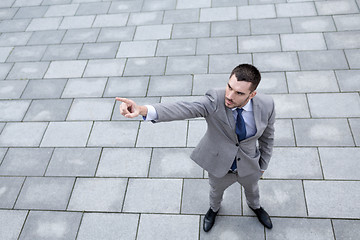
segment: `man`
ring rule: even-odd
[[[225,189],[235,182],[240,183],[244,188],[248,206],[254,211],[259,221],[267,228],[272,229],[272,223],[268,214],[260,205],[258,181],[268,166],[272,153],[274,138],[274,130],[275,114],[273,100],[268,96],[257,94],[256,90],[261,78],[260,73],[254,66],[247,64],[241,64],[233,69],[225,90],[210,90],[199,100],[192,102],[183,102],[139,106],[131,100],[117,97],[117,101],[122,101],[119,112],[126,117],[131,118],[141,115],[147,120],[157,122],[179,120],[198,117],[205,117],[207,124],[207,131],[190,156],[194,161],[208,172],[210,188],[210,207],[204,218],[203,227],[204,231],[208,232],[214,224],[222,199]]]

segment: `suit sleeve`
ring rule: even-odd
[[[158,117],[156,122],[162,122],[167,121],[182,120],[192,118],[203,117],[207,116],[216,110],[217,106],[216,107],[218,98],[216,90],[209,90],[205,95],[201,97],[197,100],[193,102],[187,102],[183,101],[172,103],[162,103],[153,105],[157,113]]]
[[[273,100],[271,103],[272,105],[271,111],[270,111],[268,120],[268,124],[262,135],[258,140],[259,144],[260,156],[259,165],[262,170],[266,170],[270,161],[272,154],[274,142],[274,136],[275,128],[274,130],[275,116],[275,108]]]

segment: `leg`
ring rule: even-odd
[[[226,189],[235,182],[236,182],[236,175],[231,173],[228,174],[221,178],[217,178],[209,173],[209,178],[210,192],[209,194],[210,206],[213,211],[216,212],[219,210],[223,198],[223,194]]]

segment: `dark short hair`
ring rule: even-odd
[[[243,81],[250,82],[252,83],[250,89],[252,91],[254,91],[257,87],[260,82],[261,78],[261,75],[257,68],[255,66],[248,64],[240,64],[232,70],[230,77],[230,78],[235,74],[237,81]]]

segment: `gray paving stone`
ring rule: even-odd
[[[32,34],[30,39],[27,44],[30,45],[49,44],[59,44],[63,38],[65,34],[65,30],[53,30],[51,31],[36,31]]]
[[[131,13],[128,21],[127,25],[131,26],[132,25],[148,25],[161,24],[163,17],[164,12],[162,11],[156,11],[152,12],[140,12],[136,13],[136,12]]]
[[[178,38],[194,38],[209,37],[210,35],[210,23],[187,23],[183,24],[174,24],[172,33],[172,37],[173,39]]]
[[[42,137],[47,127],[47,123],[42,123],[7,123],[0,136],[0,146],[6,146],[10,147],[12,146],[31,147],[35,147],[39,146]]]
[[[70,98],[89,97],[101,97],[104,91],[104,90],[107,80],[106,78],[80,78],[78,79],[69,79],[67,82],[66,86],[62,95],[62,98]]]
[[[190,0],[178,0],[177,2],[176,9],[180,9],[195,8],[206,8],[211,6],[211,0],[200,0],[195,2]]]
[[[21,177],[0,177],[0,187],[1,191],[0,198],[0,207],[9,209],[13,208],[15,202],[19,193],[25,178]],[[3,215],[1,218],[1,210],[0,212],[0,219],[4,217]],[[4,236],[0,235],[1,238],[4,239]],[[5,223],[2,223],[3,228]]]
[[[14,17],[14,19],[31,18],[38,18],[43,17],[48,8],[47,6],[37,6],[33,7],[23,7],[19,8]],[[9,11],[11,11],[10,8]]]
[[[92,122],[50,122],[43,139],[40,147],[47,147],[51,146],[56,147],[83,147],[86,145],[90,131],[92,126]]]
[[[292,52],[276,52],[274,53],[257,53],[253,54],[254,61],[254,65],[261,71],[295,71],[300,69],[298,59],[296,53]]]
[[[360,196],[359,187],[360,182],[356,181],[304,181],[304,186],[308,209],[309,215],[311,217],[341,218],[358,218],[359,214],[359,202],[353,200]]]
[[[169,57],[167,63],[166,74],[186,74],[203,73],[207,73],[208,63],[208,57],[206,56],[183,56],[179,57]]]
[[[354,0],[350,0],[342,1],[338,0],[336,1],[325,1],[315,2],[316,8],[319,15],[335,15],[339,14],[358,13],[359,11],[357,5],[356,7],[356,3]]]
[[[30,104],[30,101],[18,100],[10,100],[6,101],[0,101],[0,121],[21,121],[25,114]]]
[[[301,67],[302,70],[323,70],[344,69],[348,69],[347,62],[344,55],[344,52],[339,50],[329,50],[327,51],[307,51],[299,52],[298,54]]]
[[[307,215],[306,206],[303,189],[302,180],[270,180],[268,181],[260,181],[259,186],[262,200],[261,204],[271,216],[279,216],[306,217]],[[244,207],[244,215],[255,215],[251,209],[247,207]],[[243,198],[243,205],[246,206],[246,200],[247,199]]]
[[[352,31],[350,32],[340,32],[324,33],[328,48],[329,49],[345,49],[360,48],[360,44],[358,40],[360,37],[360,31]]]
[[[260,84],[257,89],[257,92],[262,93],[267,93],[265,94],[272,93],[288,93],[287,85],[285,77],[285,74],[282,72],[270,72],[266,73],[262,73],[261,76],[261,80]]]
[[[273,34],[290,33],[292,32],[291,23],[289,18],[280,18],[276,19],[256,19],[250,20],[251,33],[254,34]]]
[[[177,121],[175,122],[167,122],[158,124],[154,124],[149,122],[142,122],[140,126],[139,135],[137,139],[137,147],[186,147],[186,137],[187,121]],[[173,135],[174,132],[177,132],[176,136]]]
[[[103,239],[114,240],[119,238],[124,239],[135,239],[137,234],[137,230],[139,218],[139,214],[127,214],[105,213],[85,213],[81,222],[81,225],[78,234],[77,239],[82,240],[92,240]]]
[[[27,85],[21,97],[21,98],[26,99],[32,99],[51,98],[59,98],[61,95],[65,86],[67,80],[65,79],[57,79],[55,80],[30,80]]]
[[[142,9],[142,11],[149,11],[164,10],[175,9],[176,4],[176,0],[163,1],[161,0],[145,0]]]
[[[64,18],[60,26],[59,25],[59,29],[71,29],[90,28],[94,22],[95,16],[93,15],[90,16],[78,16],[64,17]]]
[[[0,7],[5,8],[6,7],[10,7],[14,4],[15,0],[5,0],[0,3]]]
[[[53,148],[10,148],[0,167],[0,175],[15,176],[41,176],[44,174],[53,151]]]
[[[72,105],[66,120],[110,120],[111,115],[113,110],[114,103],[114,99],[112,97],[111,99],[105,98],[104,99],[100,98],[95,98],[91,99],[75,99]]]
[[[212,0],[212,5],[213,7],[226,6],[239,6],[246,5],[248,4],[246,0]]]
[[[333,118],[342,117],[360,117],[360,98],[358,93],[323,93],[321,94],[308,94],[308,99],[311,113],[312,117],[335,117]]]
[[[121,115],[119,109],[121,102],[117,101],[116,102],[112,118],[111,120],[132,121],[141,121],[143,120],[142,116],[139,116],[135,118],[129,119]],[[148,105],[155,104],[160,102],[160,97],[151,97],[139,98],[135,98],[131,97],[131,99],[140,105]],[[119,96],[121,96],[120,94]]]
[[[93,27],[114,27],[125,26],[127,22],[129,15],[130,14],[125,13],[122,13],[118,14],[101,15],[97,15],[95,20],[93,24]]]
[[[353,133],[353,136],[355,140],[356,146],[360,146],[360,119],[358,118],[354,119],[349,119],[350,124],[352,133]]]
[[[350,131],[348,123],[345,119],[293,119],[297,146],[354,146],[354,144]]]
[[[118,49],[119,45],[118,43],[91,43],[87,44],[84,44],[84,45],[81,52],[79,56],[79,59],[92,59],[101,58],[99,59],[106,58],[114,58]]]
[[[42,60],[70,60],[77,59],[77,58],[82,47],[82,44],[62,44],[60,45],[51,45],[47,47],[46,51],[43,56]]]
[[[265,35],[263,36],[248,36],[238,37],[238,49],[239,53],[264,52],[266,52],[281,51],[280,40],[279,36],[277,35]]]
[[[155,57],[153,58],[134,58],[128,59],[124,73],[124,76],[135,76],[154,75],[163,75],[165,70],[166,58],[164,57]]]
[[[283,51],[295,51],[314,50],[325,50],[327,49],[326,45],[325,40],[322,33],[305,33],[301,34],[284,34],[280,35],[282,47]]]
[[[337,15],[333,17],[335,23],[338,30],[339,31],[358,30],[360,30],[360,18],[359,14],[356,14],[352,15]]]
[[[336,29],[333,20],[331,16],[316,16],[314,17],[299,17],[291,18],[292,25],[294,33],[295,32],[319,32],[336,31]]]
[[[46,171],[46,176],[90,176],[88,177],[94,176],[100,156],[101,150],[100,148],[59,148],[55,149],[50,162]]]
[[[214,88],[224,88],[226,85],[229,79],[229,74],[195,74],[194,76],[193,85],[193,89],[192,94],[195,95],[204,95],[207,91],[208,90]]]
[[[198,39],[197,43],[198,42],[196,51],[197,55],[214,54],[226,54],[237,53],[237,41],[235,37],[222,37],[220,38],[204,38]]]
[[[263,229],[261,224],[256,218],[252,217],[246,217],[224,216],[220,216],[216,218],[216,224],[214,226],[212,231],[205,233],[202,229],[200,232],[200,240],[208,240],[224,239],[235,238],[241,236],[243,240],[259,239],[263,239],[265,238]],[[201,217],[201,224],[203,221],[203,217]],[[218,231],[213,231],[216,229]]]
[[[352,50],[345,50],[346,56],[349,63],[350,68],[360,68],[360,62],[359,64],[360,58],[360,50],[358,49],[354,49]]]
[[[320,163],[318,153],[316,148],[303,148],[276,147],[274,150],[269,167],[264,174],[264,178],[287,179],[323,179],[322,173],[322,169]],[[279,213],[273,215],[284,215],[279,212]],[[277,186],[276,188],[282,189],[282,187]],[[265,187],[261,189],[265,190]],[[300,199],[304,199],[301,196]]]
[[[292,121],[289,119],[277,119],[275,123],[276,135],[274,146],[295,146],[295,141],[293,128]]]
[[[156,55],[157,56],[166,56],[187,55],[195,55],[196,45],[196,39],[181,39],[177,40],[160,40],[158,44]]]
[[[230,21],[212,22],[211,25],[211,36],[231,36],[246,35],[250,35],[250,24],[248,20],[243,20],[239,21]]]
[[[45,17],[49,17],[66,16],[74,16],[79,6],[79,4],[67,4],[65,5],[53,5],[49,7],[45,15]]]
[[[172,28],[172,24],[164,24],[160,25],[156,25],[142,26],[138,26],[135,33],[134,40],[149,40],[156,39],[154,40],[161,39],[169,39],[171,34]]]
[[[0,148],[0,161],[1,163],[2,158],[5,153],[4,151],[6,151],[4,149]],[[2,132],[3,128],[4,128],[6,123],[4,122],[2,123],[0,123],[0,134]]]
[[[71,2],[71,0],[44,0],[42,3],[42,5],[51,5],[55,4],[53,5],[58,4],[67,4]],[[75,0],[74,2],[76,2]]]
[[[7,79],[31,79],[42,78],[48,68],[49,64],[49,62],[24,62],[22,63],[15,63],[12,69],[9,74],[8,73]]]
[[[12,68],[13,67],[13,63],[0,63],[0,79],[3,80],[5,79]]]
[[[32,34],[33,33],[27,32],[17,32],[13,33],[2,33],[0,37],[0,46],[8,46],[13,47],[11,46],[25,45],[28,41]]]
[[[150,77],[111,77],[108,81],[104,94],[104,97],[134,97],[145,96],[148,88],[149,78]]]
[[[96,59],[94,60],[89,60],[85,71],[83,76],[86,77],[97,77],[116,76],[121,76],[123,72],[125,65],[125,59],[107,59],[101,60]]]
[[[29,25],[30,21],[29,19],[17,19],[15,20],[2,20],[0,23],[0,31],[3,32],[20,32],[24,31],[27,27]]]
[[[41,4],[42,0],[16,0],[12,6],[13,7],[17,7],[32,6],[39,6]]]
[[[54,239],[75,239],[81,220],[82,215],[81,213],[69,212],[42,211],[41,211],[31,211],[29,214],[19,239],[36,239],[43,240],[51,238]]]
[[[11,53],[7,60],[9,62],[13,62],[32,61],[39,61],[42,57],[46,49],[46,46],[27,46],[25,47],[15,47]]]
[[[59,26],[62,20],[62,17],[52,17],[50,18],[36,18],[32,19],[26,30],[27,31],[35,31],[52,30],[56,30]]]
[[[1,9],[0,10],[0,19],[12,19],[14,16],[19,10],[19,8],[3,8]]]
[[[65,210],[74,184],[74,178],[64,178],[42,177],[28,177],[25,182],[15,206],[16,209],[31,209],[54,210]],[[56,189],[56,191],[53,190]]]
[[[200,140],[204,135],[206,131],[207,127],[207,125],[205,121],[203,120],[197,120],[195,121],[189,121],[188,134],[187,148],[188,147],[196,147]]]
[[[93,28],[95,29],[75,29],[67,30],[67,31],[62,41],[62,43],[86,43],[95,42],[100,31],[100,29]]]
[[[162,96],[185,95],[191,95],[192,83],[192,76],[190,75],[182,75],[178,76],[155,76],[150,78],[150,83],[148,89],[147,96]]]
[[[137,239],[165,239],[170,236],[174,236],[173,239],[197,239],[199,235],[199,216],[184,215],[180,215],[146,214],[142,214],[140,220],[138,234]]]
[[[356,171],[356,168],[353,167],[355,163],[360,155],[360,152],[358,148],[319,148],[319,151],[325,179],[329,179],[352,180],[359,180],[360,178]]]
[[[122,41],[127,41],[132,40],[134,35],[135,29],[135,27],[131,26],[133,27],[129,27],[109,28],[102,28],[97,40],[97,42],[103,42]]]
[[[320,92],[338,92],[339,90],[335,75],[333,71],[305,71],[301,72],[286,72],[288,87],[290,93],[299,93]]]
[[[123,208],[123,212],[130,212],[153,213],[180,213],[180,208],[182,185],[183,181],[180,179],[129,179],[129,181],[126,195]]]
[[[228,21],[237,20],[237,8],[235,7],[219,7],[217,8],[201,8],[200,11],[200,22],[223,21]],[[188,1],[190,0],[186,0]]]
[[[342,70],[338,71],[335,71],[338,81],[341,91],[360,91],[360,82],[356,81],[360,76],[360,71],[358,70]]]
[[[20,98],[20,97],[26,86],[28,82],[27,80],[8,80],[6,81],[0,81],[0,99],[15,99]]]
[[[209,73],[223,73],[230,74],[234,67],[238,65],[243,63],[247,63],[251,64],[252,62],[252,58],[251,54],[233,54],[231,55],[212,55],[210,56],[209,65]]]
[[[76,60],[72,61],[52,61],[46,74],[45,73],[45,78],[72,78],[81,77],[85,68],[87,62],[83,60]],[[91,64],[89,63],[88,67]]]
[[[330,220],[326,219],[298,219],[278,218],[274,218],[273,221],[274,226],[278,226],[273,230],[269,231],[268,229],[266,232],[266,239],[272,240],[289,239],[295,239],[302,238],[312,240],[321,240],[332,239],[334,238],[333,234],[332,227]]]
[[[203,170],[195,163],[190,159],[190,155],[193,149],[185,148],[156,148],[153,150],[151,164],[149,173],[149,177],[167,177],[174,178],[172,177],[183,178],[203,178]]]
[[[205,214],[209,208],[209,195],[210,187],[207,179],[184,179],[182,204],[181,211],[182,214]],[[219,215],[241,215],[242,210],[241,199],[241,187],[239,184],[235,183],[228,188],[224,193],[223,200],[219,211]]]
[[[277,17],[293,17],[316,16],[317,14],[314,3],[312,2],[301,2],[297,3],[280,3],[275,5],[276,9]]]
[[[356,239],[358,235],[359,234],[360,234],[359,230],[360,228],[359,227],[360,221],[356,220],[332,220],[334,228],[334,231],[336,239],[340,240],[351,239]]]
[[[129,42],[121,42],[120,45],[119,49],[116,55],[117,58],[128,57],[151,57],[155,56],[155,53],[157,45],[157,41],[133,41]]]
[[[88,146],[115,147],[134,147],[136,139],[138,132],[139,122],[95,122],[88,144]]]
[[[184,23],[195,22],[199,20],[199,16],[200,14],[198,9],[181,9],[179,10],[169,10],[165,11],[164,16],[163,23],[167,24],[170,23]],[[164,3],[162,0],[161,3]]]
[[[33,100],[33,101],[28,110],[24,118],[24,121],[64,121],[69,111],[70,107],[72,103],[72,99],[52,99],[50,100]]]
[[[147,177],[148,175],[150,160],[152,152],[151,148],[143,148],[139,149],[135,148],[104,148],[101,157],[96,174],[97,177]]]
[[[133,1],[116,1],[111,3],[111,6],[109,10],[109,13],[113,13],[130,12],[137,12],[141,10],[143,4],[143,0],[137,0]]]
[[[108,11],[110,7],[111,2],[95,2],[93,3],[81,3],[79,7],[76,12],[76,15],[89,15],[102,14],[106,14]]]
[[[26,211],[5,210],[0,210],[0,223],[3,228],[7,230],[5,231],[1,231],[0,234],[0,238],[6,240],[17,239],[22,229],[22,227],[26,219],[28,212]]]
[[[69,203],[68,210],[85,211],[103,211],[120,212],[121,210],[126,188],[127,180],[119,178],[78,178],[77,180]]]
[[[239,6],[238,9],[238,19],[250,19],[269,18],[274,18],[276,17],[275,6],[272,4],[265,4],[263,5],[255,5]]]

